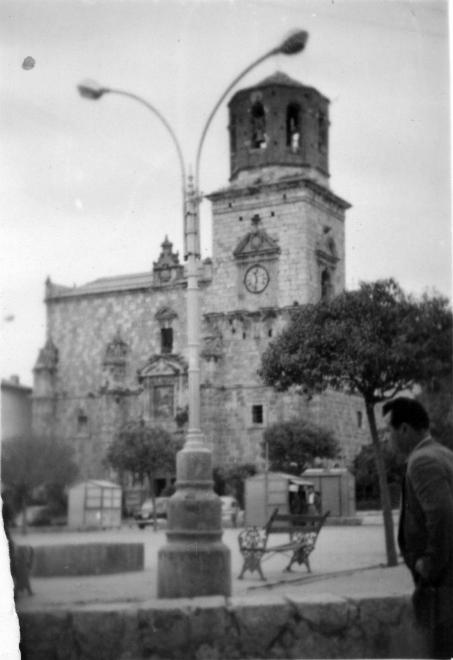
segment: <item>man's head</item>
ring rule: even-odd
[[[390,432],[391,445],[394,452],[407,457],[412,450],[428,432],[430,422],[429,417],[424,407],[416,400],[406,397],[400,397],[385,403],[383,407],[383,414],[387,419],[388,428]]]

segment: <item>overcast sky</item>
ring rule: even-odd
[[[332,191],[352,203],[346,226],[347,286],[393,275],[407,291],[417,294],[434,289],[450,297],[451,278],[448,38],[447,2],[439,1],[309,1],[299,0],[184,1],[2,0],[0,9],[0,138],[2,346],[0,370],[2,378],[18,373],[25,384],[32,384],[32,368],[45,338],[44,278],[62,284],[82,284],[103,276],[146,271],[157,258],[166,233],[180,251],[182,246],[181,185],[175,148],[161,123],[145,108],[127,98],[110,95],[94,103],[80,98],[75,86],[86,77],[145,97],[163,113],[179,137],[188,167],[193,163],[201,130],[213,106],[233,78],[252,61],[275,45],[293,28],[305,28],[311,35],[305,52],[294,57],[274,57],[250,73],[239,86],[251,86],[277,70],[318,89],[331,100],[330,167]],[[226,104],[217,114],[206,139],[201,168],[201,188],[206,194],[228,184],[229,169]],[[210,203],[204,201],[202,229],[203,257],[211,254]],[[22,67],[26,56],[35,59],[33,68]]]

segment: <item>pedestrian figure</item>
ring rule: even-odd
[[[316,490],[314,496],[314,504],[317,515],[321,515],[322,513],[322,503],[320,491]]]
[[[308,515],[317,515],[317,511],[315,505],[315,490],[313,486],[309,486],[308,491],[307,501],[308,509]]]
[[[413,596],[414,612],[419,623],[427,629],[433,658],[451,658],[453,654],[453,451],[433,440],[429,433],[429,417],[423,406],[415,400],[403,396],[383,404],[383,413],[388,419],[392,449],[407,460],[406,470],[403,485],[398,537],[399,546],[405,562],[412,574],[415,585]]]

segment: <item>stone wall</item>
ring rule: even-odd
[[[19,613],[22,655],[23,660],[137,660],[147,658],[151,660],[214,660],[290,658],[420,658],[429,657],[421,632],[416,629],[409,599],[402,597],[376,598],[372,596],[349,599],[326,595],[281,597],[268,594],[262,597],[259,602],[251,598],[234,598],[226,600],[222,597],[152,601],[141,605],[123,604],[81,606],[70,609],[46,609]]]
[[[144,545],[140,543],[89,543],[87,544],[77,544],[46,546],[36,546],[33,550],[33,562],[32,575],[38,577],[93,575],[120,573],[131,571],[139,571],[144,569]]]

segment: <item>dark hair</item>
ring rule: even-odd
[[[419,431],[424,430],[429,428],[430,422],[428,414],[422,404],[415,400],[408,397],[399,397],[385,403],[383,407],[383,415],[391,414],[390,421],[391,425],[395,428],[399,428],[405,422],[415,430]]]

